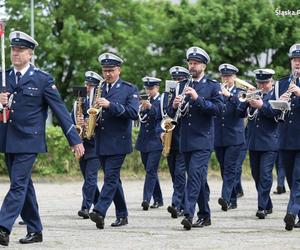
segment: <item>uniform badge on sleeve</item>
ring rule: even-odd
[[[52,86],[53,87],[51,88],[56,90],[57,89],[56,85],[53,84]]]

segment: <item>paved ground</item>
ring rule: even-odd
[[[183,230],[180,224],[181,219],[171,219],[166,210],[167,206],[170,202],[171,192],[171,184],[168,179],[161,182],[165,200],[165,207],[148,211],[142,211],[141,207],[143,180],[132,180],[124,181],[124,188],[129,209],[129,225],[118,229],[110,227],[110,223],[114,220],[114,204],[109,210],[104,230],[97,230],[95,224],[88,220],[80,219],[77,215],[81,200],[81,182],[57,183],[39,183],[35,184],[39,202],[41,215],[44,227],[44,242],[30,245],[20,245],[17,240],[27,234],[24,226],[15,225],[11,236],[9,249],[141,249],[145,250],[168,249],[289,249],[300,249],[300,229],[295,229],[290,232],[285,231],[283,219],[289,194],[279,195],[272,195],[274,206],[274,213],[270,215],[264,220],[260,220],[255,217],[256,207],[256,194],[253,181],[244,181],[245,196],[239,200],[238,209],[222,212],[217,202],[220,193],[221,181],[213,177],[209,181],[211,192],[212,226],[201,229]],[[0,188],[0,200],[2,201],[8,187],[8,183],[1,183]]]

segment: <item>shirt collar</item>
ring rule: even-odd
[[[158,92],[153,98],[153,100],[156,100],[158,98],[159,94]]]
[[[19,70],[19,71],[14,68],[14,72],[16,76],[17,71],[18,72],[20,72],[22,77],[23,76],[24,76],[28,69],[29,69],[30,65],[29,63],[21,70]]]

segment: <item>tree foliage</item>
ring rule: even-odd
[[[122,78],[135,84],[142,88],[141,78],[145,75],[151,75],[165,79],[169,79],[168,69],[174,65],[186,66],[185,55],[186,49],[193,45],[202,47],[208,52],[212,60],[207,70],[213,77],[217,77],[218,64],[227,62],[236,65],[240,70],[241,75],[248,75],[254,69],[260,67],[271,67],[277,70],[278,76],[289,73],[289,61],[287,54],[289,47],[294,43],[300,41],[299,16],[277,16],[275,12],[278,8],[282,10],[297,10],[297,1],[289,0],[284,1],[254,0],[199,0],[195,3],[191,3],[187,0],[182,0],[180,4],[175,4],[170,1],[148,0],[141,1],[133,0],[112,0],[108,1],[100,0],[43,0],[35,2],[35,37],[40,45],[36,50],[36,65],[54,76],[58,87],[64,99],[69,102],[73,98],[69,95],[72,86],[83,84],[85,71],[92,70],[102,73],[97,59],[100,54],[107,51],[115,52],[126,60],[122,68]],[[6,2],[6,7],[9,17],[6,30],[7,34],[13,30],[21,30],[30,34],[30,1],[10,0]],[[8,49],[7,54],[7,65],[9,65]]]

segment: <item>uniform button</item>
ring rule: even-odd
[[[293,115],[293,112],[289,113],[292,115]]]
[[[15,110],[11,110],[12,114],[14,111]]]
[[[102,109],[103,114],[104,112],[106,111]]]
[[[292,120],[289,120],[289,123],[292,123]]]
[[[226,118],[222,117],[222,121],[223,120]]]
[[[227,111],[223,110],[223,114],[224,113]]]
[[[257,128],[259,128],[259,125],[256,125]]]
[[[191,126],[191,123],[188,123],[189,126]]]
[[[191,114],[189,114],[189,117],[191,117]]]
[[[35,134],[37,134],[36,130],[34,133]]]
[[[257,121],[259,121],[259,118],[257,118]]]
[[[101,127],[102,130],[104,130],[104,127]]]
[[[10,123],[12,123],[12,120],[9,120]]]
[[[18,92],[14,92],[14,95],[18,94],[16,93]]]
[[[291,106],[295,106],[295,104],[291,104]]]
[[[13,103],[16,103],[16,101],[13,101]]]
[[[147,134],[149,131],[150,130],[146,130]]]
[[[192,105],[190,105],[190,108],[192,108]]]
[[[222,128],[223,127],[226,125],[222,124]]]

